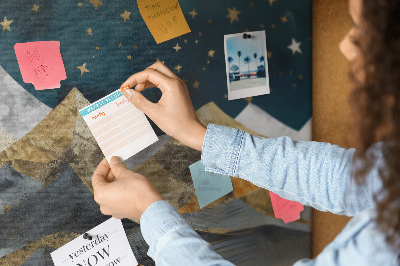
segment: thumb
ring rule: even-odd
[[[131,89],[124,89],[123,92],[124,96],[129,99],[132,104],[141,111],[147,114],[147,113],[151,111],[154,104],[148,100],[139,92],[135,90]]]
[[[124,172],[128,170],[127,169],[120,158],[116,156],[113,156],[110,160],[110,167],[112,172],[117,179],[119,179],[124,176]]]

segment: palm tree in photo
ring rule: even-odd
[[[229,69],[231,69],[231,62],[235,61],[234,60],[231,56],[228,57]]]
[[[264,62],[264,76],[266,76],[265,60],[264,56],[262,56],[259,58],[260,62],[260,63]]]
[[[239,80],[240,78],[240,58],[242,54],[241,51],[239,51],[237,52],[239,59]]]
[[[247,65],[248,63],[248,77],[250,77],[250,71],[249,67],[251,60],[252,59],[248,56],[247,55],[244,59],[244,61]]]
[[[253,55],[255,59],[255,62],[256,68],[255,69],[257,70],[255,70],[257,74],[258,67],[257,66],[257,53],[253,53],[255,54]]]

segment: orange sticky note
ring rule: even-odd
[[[178,1],[176,0],[137,0],[139,10],[146,24],[154,38],[157,44],[158,44],[171,39],[182,35],[191,32],[191,31],[185,19]]]
[[[274,193],[270,191],[270,196],[274,212],[276,218],[280,218],[285,222],[283,223],[288,223],[300,219],[300,213],[304,210],[304,206],[298,202],[286,200],[287,199],[282,198]]]
[[[60,51],[60,41],[38,41],[40,42],[18,43],[15,44],[14,48],[24,82],[33,84],[36,90],[52,89],[61,87],[60,81],[67,78],[63,62]]]

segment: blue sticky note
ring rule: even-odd
[[[201,161],[199,161],[189,166],[195,190],[198,200],[201,209],[202,208],[209,204],[232,191],[233,191],[233,187],[231,181],[230,176],[227,176],[210,172],[205,171],[204,165],[202,165]]]

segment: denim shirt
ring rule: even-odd
[[[378,173],[382,160],[379,155],[374,169],[370,172],[364,185],[358,186],[351,176],[354,149],[346,149],[326,143],[294,141],[288,137],[268,138],[252,136],[241,130],[210,124],[209,123],[203,144],[201,161],[208,171],[241,178],[249,181],[258,186],[269,190],[288,200],[296,201],[322,211],[328,211],[340,215],[354,216],[343,230],[314,260],[304,259],[295,263],[296,266],[313,265],[375,265],[398,265],[397,257],[399,252],[391,248],[385,241],[385,237],[379,230],[374,220],[375,213],[373,195],[380,190],[382,186]],[[154,259],[157,265],[233,265],[212,250],[212,246],[202,239],[182,217],[172,205],[165,201],[157,201],[150,205],[141,217],[141,231],[149,247],[148,255]]]

